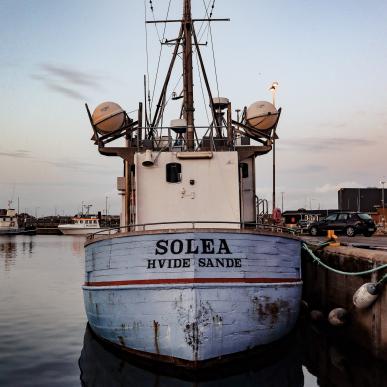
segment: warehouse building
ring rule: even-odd
[[[383,189],[379,188],[341,188],[338,192],[338,204],[339,210],[343,211],[372,212],[377,212],[378,208],[383,208]]]

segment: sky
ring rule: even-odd
[[[206,26],[197,25],[202,44],[208,42],[202,49],[213,93],[229,98],[234,109],[242,108],[258,100],[272,100],[268,89],[273,81],[279,81],[275,104],[282,107],[276,150],[277,166],[277,204],[281,205],[281,191],[284,198],[284,209],[311,208],[337,208],[337,190],[341,187],[374,187],[387,177],[387,43],[387,4],[386,0],[286,1],[216,0],[213,17],[231,17],[231,22],[212,23],[212,39]],[[123,0],[0,0],[0,208],[5,208],[8,200],[20,201],[20,211],[26,210],[34,215],[73,214],[80,210],[82,202],[92,204],[95,211],[104,210],[107,197],[109,213],[120,213],[120,199],[116,190],[116,177],[122,175],[122,161],[117,158],[100,156],[91,140],[92,132],[84,106],[86,101],[92,110],[101,102],[110,100],[119,103],[127,112],[134,111],[143,97],[143,77],[148,67],[152,95],[160,48],[158,37],[164,34],[164,25],[144,27],[144,0]],[[260,197],[271,200],[271,154],[257,158],[257,192]],[[198,125],[207,123],[199,77],[195,75],[195,121]],[[153,0],[154,15],[147,0],[145,5],[148,20],[166,18],[169,0]],[[170,58],[171,48],[163,46],[154,96],[156,100]],[[171,0],[168,18],[180,18],[182,0]],[[193,16],[200,18],[205,17],[203,0],[193,0]],[[178,25],[171,23],[166,27],[164,36],[169,39],[176,37]],[[176,117],[178,106],[171,106],[165,121]],[[171,87],[177,84],[181,72],[179,66],[172,76]],[[146,40],[149,54],[147,62]]]

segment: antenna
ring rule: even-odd
[[[92,206],[92,204],[86,204],[88,205],[84,205],[82,206],[86,208],[86,214],[84,215],[89,215],[89,211]]]
[[[214,19],[210,17],[203,19],[192,19],[191,10],[191,0],[184,0],[183,19],[163,20],[147,20],[146,23],[171,23],[176,22],[181,23],[181,28],[177,39],[168,40],[167,43],[175,42],[175,47],[174,51],[167,74],[159,99],[151,125],[149,138],[153,136],[153,129],[156,127],[160,117],[167,88],[178,51],[181,44],[183,45],[183,53],[182,57],[183,61],[183,108],[184,118],[187,123],[186,139],[187,149],[193,151],[195,147],[194,142],[196,132],[194,124],[194,113],[193,86],[192,47],[194,38],[194,44],[199,56],[200,54],[197,39],[194,30],[194,22],[228,21],[231,19]],[[211,91],[210,93],[207,77],[205,76],[206,84],[210,99],[214,120],[216,120],[216,113],[213,105]],[[202,71],[205,75],[204,65],[200,56]]]

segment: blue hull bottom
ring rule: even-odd
[[[297,284],[273,284],[262,286],[220,286],[213,287],[197,285],[193,288],[171,287],[167,288],[157,287],[146,289],[115,288],[92,290],[85,287],[84,294],[87,315],[90,325],[97,335],[111,342],[134,350],[192,361],[200,361],[248,350],[256,346],[267,344],[279,339],[291,331],[297,321],[299,310],[299,301],[301,297],[301,283]]]

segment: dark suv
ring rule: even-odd
[[[309,227],[309,233],[313,236],[325,233],[329,230],[333,230],[339,233],[343,233],[351,238],[357,234],[363,234],[368,237],[373,235],[376,230],[376,226],[370,215],[365,213],[351,212],[341,212],[339,213],[333,213],[322,220],[312,223]]]

